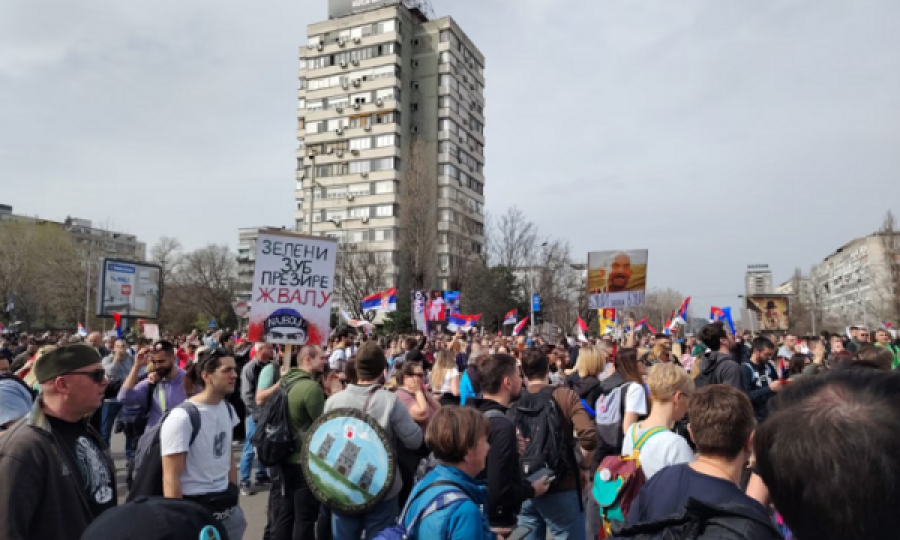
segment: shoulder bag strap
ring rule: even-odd
[[[142,411],[148,414],[152,406],[153,397],[157,384],[155,383],[148,384],[148,389],[145,409],[146,410]],[[161,413],[165,413],[162,410]]]
[[[436,498],[445,493],[452,492],[459,492],[464,494],[463,488],[457,484],[453,482],[445,480],[438,480],[428,485],[413,497],[408,500],[401,513],[398,519],[398,524],[402,525],[408,513],[408,511],[413,502],[434,486],[452,486],[458,489],[444,491],[435,496]],[[416,524],[433,511],[426,513],[431,503],[418,512],[408,530],[411,531]]]
[[[186,401],[175,407],[185,410],[189,417],[191,424],[191,428],[192,430],[189,445],[190,447],[192,445],[200,431],[202,419],[198,408],[193,403]],[[165,415],[168,416],[168,411]]]
[[[363,411],[364,414],[368,414],[368,408],[370,401],[375,394],[383,387],[379,384],[377,385],[373,385],[368,395],[364,404]]]
[[[634,447],[636,451],[640,451],[647,441],[654,435],[667,431],[665,428],[659,427],[654,427],[645,432],[640,438],[639,440],[635,441],[635,445]],[[633,424],[633,428],[636,428],[637,423]],[[635,432],[631,435],[634,436]]]

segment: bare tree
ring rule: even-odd
[[[227,246],[210,245],[186,254],[181,259],[181,263],[172,279],[174,292],[172,300],[182,308],[192,306],[198,317],[204,315],[213,319],[221,326],[236,326],[237,321],[231,306],[235,296],[237,281],[237,264],[235,256],[230,252]]]
[[[6,315],[6,322],[23,321],[25,329],[37,326],[69,328],[74,329],[75,323],[84,317],[88,260],[80,253],[73,238],[61,227],[54,223],[0,222],[0,309],[5,310],[10,300],[14,300],[14,310]]]
[[[389,273],[392,265],[390,253],[376,251],[366,244],[348,244],[341,247],[337,260],[335,290],[340,299],[341,304],[354,318],[362,318],[361,302],[364,298],[379,291],[389,288],[391,280]]]
[[[620,320],[623,320],[629,313],[633,313],[636,320],[640,320],[646,316],[651,324],[658,332],[662,332],[666,322],[671,317],[672,313],[677,311],[685,297],[681,292],[670,288],[664,289],[655,288],[648,291],[645,296],[644,306],[629,308],[624,316],[620,315]]]
[[[518,207],[512,206],[496,220],[496,225],[490,228],[488,245],[491,264],[503,266],[514,269],[529,266],[535,262],[530,260],[535,254],[538,234],[536,225],[527,219],[522,211]]]
[[[181,253],[182,245],[178,239],[164,236],[160,238],[155,245],[151,247],[150,254],[151,261],[159,264],[162,268],[162,272],[161,279],[164,287],[171,279],[181,261]]]
[[[436,253],[437,239],[437,196],[436,167],[425,148],[425,141],[420,137],[415,135],[410,138],[402,167],[400,186],[401,191],[399,244],[400,248],[401,290],[420,289],[431,288],[435,283],[437,260]]]

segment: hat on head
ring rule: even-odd
[[[37,383],[42,383],[57,377],[101,362],[99,352],[90,345],[79,343],[62,346],[51,351],[41,357],[40,362],[36,362],[33,368]]]
[[[357,379],[364,381],[371,381],[377,379],[383,373],[387,366],[387,361],[383,350],[375,342],[368,342],[358,350],[356,357],[356,361]]]
[[[198,503],[182,499],[170,499],[159,497],[139,498],[133,501],[106,511],[90,524],[81,537],[81,540],[223,540],[228,538],[226,532],[209,511]]]

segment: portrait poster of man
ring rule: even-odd
[[[612,250],[608,251],[590,252],[588,256],[588,274],[589,309],[624,308],[643,305],[645,296],[648,258],[648,250]]]
[[[747,297],[747,308],[754,313],[760,331],[786,331],[789,327],[789,297],[785,296],[781,296],[760,295]]]

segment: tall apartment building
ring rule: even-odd
[[[745,277],[745,294],[748,296],[763,294],[773,294],[773,287],[772,274],[767,264],[756,264],[752,265],[748,265]]]
[[[820,310],[826,324],[839,325],[862,324],[873,328],[880,327],[882,322],[886,320],[896,323],[895,295],[899,292],[891,272],[900,262],[900,233],[895,233],[892,240],[879,232],[871,235],[852,240],[827,257],[820,263],[813,266],[810,273],[811,289],[816,309]]]
[[[446,290],[450,268],[458,254],[481,252],[484,240],[484,57],[450,16],[432,20],[421,0],[329,0],[329,19],[308,26],[308,44],[300,48],[300,75],[295,230],[338,239],[344,250],[367,250],[392,263],[379,288],[398,285],[401,213],[422,211],[413,202],[404,201],[401,184],[407,169],[415,168],[434,185],[435,236],[437,243],[435,266],[438,282],[432,285]]]

